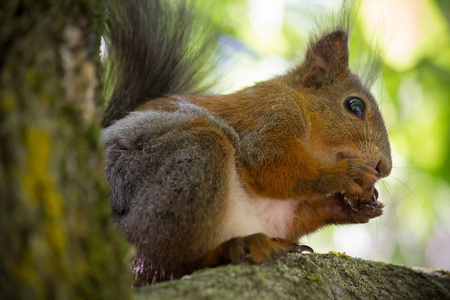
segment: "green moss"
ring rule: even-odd
[[[35,69],[33,68],[28,68],[25,74],[26,76],[26,82],[30,88],[35,89],[39,87],[39,83],[38,76]]]
[[[58,252],[64,251],[67,243],[61,228],[61,224],[64,213],[64,208],[61,196],[49,171],[49,158],[51,146],[49,136],[46,132],[34,129],[28,129],[25,133],[25,146],[28,151],[26,160],[27,164],[22,179],[22,183],[29,200],[33,202],[33,205],[40,205],[44,208],[43,212],[44,216],[44,229],[50,247]]]
[[[352,256],[346,255],[345,251],[344,253],[342,253],[333,251],[329,251],[328,253],[333,254],[339,257],[349,258]]]
[[[267,279],[264,274],[260,273],[257,274],[260,279],[264,281],[267,280]]]
[[[0,109],[0,115],[6,115],[12,112],[16,107],[16,101],[17,101],[15,93],[11,90],[6,90],[1,93]]]
[[[450,291],[436,288],[440,286],[450,286],[450,275],[444,278],[425,274],[420,274],[404,267],[393,265],[386,271],[384,265],[363,260],[330,254],[291,254],[287,262],[279,262],[272,265],[255,265],[248,263],[241,265],[230,265],[212,269],[207,269],[196,272],[188,279],[162,283],[154,286],[136,289],[136,299],[274,299],[406,299],[410,298],[433,299],[445,299]],[[423,285],[430,288],[422,289]]]
[[[305,282],[308,284],[312,284],[318,281],[322,281],[322,276],[317,274],[312,274],[307,278],[309,279]]]
[[[12,275],[15,281],[19,283],[22,286],[26,286],[31,289],[32,289],[34,294],[40,295],[43,299],[46,291],[44,280],[39,275],[36,271],[35,266],[35,258],[31,250],[27,250],[22,253],[21,260],[17,263],[12,271]]]
[[[313,281],[320,281],[322,280],[322,276],[320,275],[313,275],[309,278]]]

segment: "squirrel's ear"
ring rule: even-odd
[[[303,86],[308,87],[314,87],[319,88],[323,85],[333,81],[333,77],[336,76],[343,71],[348,68],[349,51],[348,50],[348,37],[347,33],[341,30],[337,30],[323,36],[316,42],[312,44],[308,49],[305,60],[299,71],[303,73],[301,77]]]

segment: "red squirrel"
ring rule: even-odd
[[[270,262],[284,256],[295,247],[300,238],[328,225],[365,223],[382,214],[383,204],[378,201],[378,193],[374,186],[378,180],[389,175],[392,165],[388,135],[375,99],[359,78],[349,68],[348,29],[343,25],[338,25],[311,39],[302,63],[284,74],[228,95],[207,95],[191,94],[199,77],[203,76],[204,51],[212,43],[207,38],[191,43],[196,36],[191,33],[198,21],[188,5],[168,3],[162,0],[111,2],[107,22],[108,65],[106,77],[113,88],[103,120],[103,139],[106,157],[106,176],[112,189],[111,203],[115,221],[129,242],[136,246],[136,258],[132,261],[137,286],[180,277],[201,268],[241,262],[247,254],[254,263]]]

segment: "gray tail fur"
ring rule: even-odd
[[[193,94],[202,92],[210,86],[205,80],[211,72],[207,66],[213,66],[214,52],[217,47],[217,32],[207,29],[193,6],[182,1],[147,0],[113,0],[108,7],[106,32],[104,38],[106,43],[105,84],[107,97],[109,101],[102,122],[102,127],[107,127],[117,120],[122,118],[142,104],[151,99],[171,94],[188,93]]]

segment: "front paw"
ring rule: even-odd
[[[320,180],[318,180],[316,190],[322,191],[322,194],[332,194],[339,193],[345,195],[344,199],[346,203],[356,205],[365,199],[370,199],[374,194],[374,183],[378,180],[376,170],[365,164],[364,159],[355,158],[351,159],[343,159],[334,164],[325,166],[321,171]]]
[[[369,198],[367,196],[359,201],[351,201],[347,198],[345,194],[337,193],[333,196],[334,200],[334,204],[333,205],[335,213],[333,223],[338,224],[344,224],[367,223],[371,219],[382,215],[384,205],[378,201],[378,191],[374,188],[372,193]]]
[[[375,195],[374,183],[377,181],[376,170],[372,168],[365,164],[364,160],[360,159],[347,159],[342,161],[346,165],[345,174],[342,178],[342,186],[343,190],[339,191],[344,195],[346,200],[351,203],[361,202],[366,199],[370,199]]]

